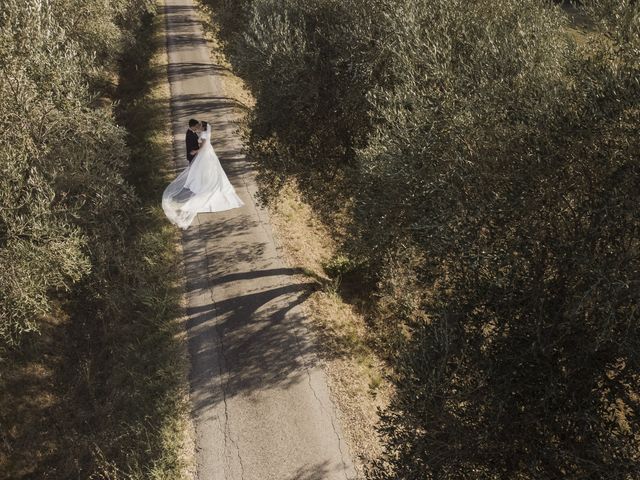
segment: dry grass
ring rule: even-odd
[[[580,47],[586,47],[593,42],[604,42],[609,45],[612,45],[610,40],[598,30],[592,19],[581,9],[569,4],[563,4],[561,8],[565,13],[568,19],[566,31],[572,40]]]
[[[31,338],[28,347],[23,350],[22,354],[3,356],[0,372],[0,437],[0,469],[6,476],[0,474],[0,478],[26,478],[34,473],[36,465],[49,460],[50,455],[57,447],[57,437],[49,433],[51,426],[49,419],[60,412],[62,401],[60,389],[56,384],[56,372],[63,363],[63,356],[57,343],[65,338],[61,335],[66,320],[62,311],[42,320],[40,334]],[[23,449],[29,449],[29,456],[19,455]]]
[[[331,390],[339,411],[339,415],[360,475],[364,475],[363,468],[382,454],[382,445],[376,431],[378,419],[378,409],[385,409],[393,388],[386,377],[388,367],[376,356],[369,343],[369,335],[364,316],[355,306],[348,303],[341,297],[339,287],[327,277],[323,267],[335,255],[337,247],[333,233],[322,224],[309,206],[303,202],[295,185],[289,184],[279,192],[279,198],[271,204],[271,217],[274,231],[290,266],[306,273],[309,277],[323,279],[322,286],[309,297],[303,305],[310,318],[319,340],[320,353],[323,358]]]

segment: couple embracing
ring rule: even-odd
[[[162,205],[166,215],[172,223],[184,229],[188,228],[198,213],[223,211],[243,206],[243,204],[228,179],[211,144],[211,124],[191,119],[185,136],[187,159],[189,164],[180,174],[163,192]]]

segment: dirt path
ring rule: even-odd
[[[355,477],[350,456],[342,435],[323,371],[318,364],[305,318],[298,306],[310,292],[308,285],[296,283],[292,271],[286,267],[274,241],[267,212],[256,205],[256,187],[252,165],[241,153],[241,142],[236,133],[237,107],[224,93],[222,67],[212,64],[192,0],[166,0],[167,40],[172,106],[175,157],[178,167],[186,166],[184,139],[188,119],[192,117],[212,122],[214,146],[245,207],[227,212],[199,215],[183,238],[187,282],[189,351],[191,356],[191,396],[196,434],[197,478],[203,480],[242,479],[246,480],[291,479],[342,479]]]

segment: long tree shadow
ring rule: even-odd
[[[286,389],[302,381],[316,361],[303,316],[298,308],[319,285],[318,281],[297,282],[299,270],[283,267],[277,260],[277,254],[272,245],[255,237],[255,229],[261,229],[259,222],[249,214],[222,212],[184,232],[183,237],[186,246],[184,259],[188,277],[187,294],[190,299],[188,310],[189,349],[192,361],[191,378],[191,392],[193,413],[197,417],[203,418],[224,399],[270,389]],[[215,250],[208,251],[207,245]]]
[[[175,95],[172,100],[175,117],[186,117],[200,114],[204,111],[218,111],[219,114],[233,113],[238,108],[246,109],[247,107],[241,103],[235,100],[225,96],[199,95],[191,94]],[[181,71],[177,71],[170,74],[175,78],[182,78],[192,76]]]
[[[172,81],[178,79],[185,78],[206,76],[208,75],[217,74],[224,71],[228,71],[227,68],[209,63],[193,62],[173,62],[171,65],[171,70],[169,73],[169,80]]]
[[[323,480],[327,478],[331,478],[331,472],[338,472],[342,470],[338,465],[331,467],[329,462],[322,462],[311,465],[300,467],[288,480]]]
[[[311,292],[311,284],[285,286],[238,296],[221,302],[215,302],[197,309],[189,309],[190,354],[196,360],[191,377],[193,410],[196,415],[206,414],[207,409],[223,400],[223,396],[228,399],[236,395],[248,395],[255,391],[275,388],[286,389],[299,382],[306,374],[306,369],[314,364],[309,360],[312,346],[301,341],[303,333],[298,324],[301,319],[296,307],[307,299]]]
[[[170,82],[174,84],[184,81],[192,81],[205,82],[195,86],[199,93],[174,93],[171,100],[172,116],[174,124],[174,152],[183,152],[176,160],[176,168],[174,174],[187,166],[183,137],[180,132],[183,127],[186,132],[188,118],[195,118],[208,121],[212,128],[212,143],[219,158],[232,183],[237,186],[242,182],[241,177],[251,172],[253,166],[245,158],[242,152],[242,147],[233,133],[238,126],[237,122],[239,111],[248,107],[227,96],[213,95],[208,92],[207,82],[227,69],[203,60],[187,61],[179,61],[174,54],[184,48],[191,48],[206,44],[195,26],[201,24],[193,17],[193,8],[189,6],[163,6],[162,11],[170,26],[167,32],[167,47],[171,57],[167,69]]]

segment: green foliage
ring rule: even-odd
[[[345,275],[353,272],[357,270],[358,266],[353,260],[347,256],[343,254],[338,254],[327,261],[323,266],[324,271],[332,278],[339,278]]]
[[[0,286],[0,419],[3,429],[0,451],[0,470],[10,478],[180,478],[181,420],[185,408],[182,373],[183,354],[178,347],[180,305],[179,260],[175,250],[175,232],[166,223],[157,200],[165,181],[157,160],[167,157],[166,148],[151,137],[164,134],[167,103],[144,97],[163,70],[150,74],[149,60],[156,48],[153,0],[3,0],[0,12]],[[116,111],[99,96],[117,94],[128,106]],[[125,51],[135,46],[136,59],[129,70],[120,63]],[[135,155],[135,176],[128,182],[131,156]],[[119,90],[109,83],[119,72]],[[129,149],[130,134],[137,148]]]
[[[118,39],[117,10],[100,9],[99,2],[28,2],[6,1],[0,14],[0,154],[0,193],[3,208],[0,212],[0,333],[2,342],[16,344],[22,332],[36,330],[38,318],[50,312],[52,292],[65,290],[98,266],[109,253],[99,251],[109,237],[121,235],[125,224],[123,212],[134,200],[129,187],[123,182],[122,173],[127,157],[123,131],[116,126],[110,111],[90,108],[93,94],[87,88],[87,73],[109,65],[100,65],[94,54],[99,53],[102,61],[115,58],[123,45]],[[137,5],[130,13],[139,17],[143,2],[129,2]]]
[[[393,92],[376,92],[375,115],[384,119],[362,155],[365,190],[360,227],[385,248],[385,240],[406,231],[428,258],[417,270],[428,293],[422,307],[430,318],[423,322],[409,322],[412,332],[397,364],[402,388],[383,420],[389,439],[388,456],[374,469],[378,478],[417,478],[422,471],[436,478],[629,478],[639,468],[638,377],[640,339],[637,313],[640,264],[638,246],[640,185],[638,178],[640,143],[634,132],[640,124],[638,72],[622,53],[597,40],[583,52],[563,39],[557,13],[527,2],[457,6],[455,16],[462,16],[462,24],[449,25],[452,31],[470,31],[470,38],[458,34],[446,56],[450,77],[429,75],[441,82],[434,92],[417,79],[428,60],[412,54],[400,69],[410,77]],[[375,228],[397,192],[404,192],[383,229]]]
[[[289,177],[295,177],[311,203],[322,213],[337,211],[344,201],[353,206],[343,256],[352,260],[329,266],[338,270],[352,261],[365,267],[365,275],[378,282],[377,296],[382,320],[374,322],[387,354],[397,360],[398,392],[382,421],[388,452],[369,473],[374,478],[631,478],[639,471],[640,304],[640,136],[640,7],[636,1],[592,0],[581,7],[599,27],[578,44],[571,39],[563,10],[553,4],[536,0],[463,1],[457,0],[296,1],[255,0],[238,4],[208,0],[223,18],[239,18],[227,37],[234,61],[249,83],[257,101],[250,121],[249,152],[261,164],[267,196]]]
[[[354,168],[357,149],[363,146],[371,125],[366,94],[377,79],[375,71],[384,60],[376,57],[369,46],[379,30],[371,13],[379,7],[375,2],[371,5],[356,1],[340,2],[336,1],[304,2],[292,1],[253,1],[239,17],[246,19],[242,27],[230,35],[237,40],[230,43],[231,56],[249,83],[257,101],[251,120],[250,154],[268,168],[261,171],[267,185],[276,190],[285,178],[293,175],[311,187],[304,192],[311,196],[325,195],[329,188],[334,199],[346,199],[351,193],[347,171]],[[230,9],[237,13],[237,7],[210,1],[223,19],[231,17]],[[332,202],[327,202],[327,212],[331,211]]]

